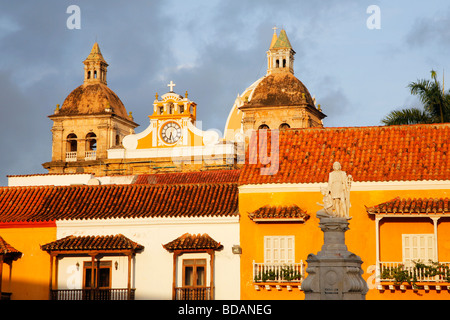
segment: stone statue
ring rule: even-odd
[[[348,250],[345,241],[345,233],[349,228],[350,189],[352,181],[352,177],[341,170],[341,164],[336,161],[333,165],[333,170],[329,175],[328,185],[320,189],[323,196],[323,204],[317,203],[324,208],[317,211],[317,216],[320,220],[319,227],[323,231],[324,241],[321,251],[316,254],[312,253],[308,255],[306,272],[308,273],[307,277],[303,280],[301,287],[305,294],[305,300],[364,300],[368,291],[368,285],[362,276],[363,272],[361,266],[363,262],[360,257]]]
[[[347,174],[341,170],[341,166],[339,162],[335,162],[333,165],[333,171],[329,175],[328,187],[321,188],[321,193],[324,195],[323,200],[324,204],[317,203],[325,208],[321,211],[326,215],[350,219],[349,214],[349,208],[351,207],[350,200],[350,189],[352,180],[352,176]]]
[[[323,196],[323,204],[317,203],[319,205],[324,207],[323,210],[327,215],[333,215],[333,202],[330,191],[329,187],[328,186],[326,187],[321,187],[320,189]]]

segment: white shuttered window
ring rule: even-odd
[[[406,265],[414,261],[429,262],[429,260],[436,261],[436,254],[435,241],[434,234],[402,234],[403,256],[403,261]]]
[[[295,236],[264,236],[264,262],[267,264],[287,264],[294,263],[295,257]]]

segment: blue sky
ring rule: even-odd
[[[48,117],[70,92],[83,82],[83,62],[96,40],[108,64],[108,86],[118,94],[128,111],[132,111],[135,121],[140,124],[136,131],[143,131],[147,126],[155,93],[164,94],[171,79],[176,83],[175,91],[183,95],[187,89],[190,98],[198,103],[198,117],[204,129],[214,128],[222,132],[229,112],[238,93],[265,74],[266,56],[274,26],[285,29],[295,52],[295,74],[306,86],[328,116],[324,121],[324,126],[379,126],[381,119],[394,109],[421,105],[406,89],[409,82],[429,77],[433,68],[441,79],[444,70],[450,74],[450,4],[446,1],[382,1],[350,0],[294,1],[288,0],[168,1],[82,1],[52,0],[40,1],[22,0],[18,1],[3,1],[0,5],[0,148],[0,185],[7,185],[6,175],[46,173],[41,164],[51,159],[51,121]],[[78,5],[81,12],[81,29],[68,29],[66,23],[70,15],[66,11],[69,5]],[[366,23],[370,15],[366,11],[371,4],[380,7],[381,29],[368,29]]]

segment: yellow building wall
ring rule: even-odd
[[[3,273],[2,292],[12,292],[11,300],[48,300],[49,296],[50,258],[48,253],[40,249],[40,245],[42,245],[56,240],[56,226],[50,226],[48,227],[40,227],[36,228],[32,227],[0,228],[0,234],[4,240],[16,249],[22,252],[22,257],[12,263],[11,282],[10,279],[10,269],[8,265],[4,264]]]
[[[270,292],[264,288],[264,283],[256,291],[253,279],[252,261],[264,263],[264,236],[273,235],[295,235],[295,262],[302,260],[306,264],[306,259],[310,253],[316,254],[320,251],[323,244],[323,233],[319,227],[319,221],[316,217],[316,212],[322,208],[317,203],[324,203],[319,188],[317,192],[271,192],[257,193],[239,192],[239,204],[241,217],[240,230],[242,252],[241,259],[241,299],[248,300],[304,299],[304,293],[295,286],[289,291],[283,285],[279,291],[272,285]],[[363,261],[362,268],[364,272],[363,277],[367,282],[370,289],[366,296],[367,300],[390,299],[450,299],[450,293],[446,290],[415,291],[411,290],[401,291],[379,290],[375,288],[376,238],[376,226],[374,217],[366,212],[365,206],[370,207],[393,199],[397,197],[406,198],[437,198],[450,196],[448,190],[379,190],[375,191],[351,191],[350,229],[346,232],[346,243],[348,250],[361,257]],[[383,218],[380,224],[380,261],[402,261],[402,233],[434,233],[433,221],[427,218],[413,219],[395,219]],[[252,212],[265,205],[277,206],[295,204],[304,210],[310,215],[310,219],[303,223],[256,223],[248,218],[248,213]],[[441,218],[438,228],[438,238],[439,262],[445,262],[450,261],[450,221],[446,218]],[[273,190],[277,191],[277,186],[273,185]]]

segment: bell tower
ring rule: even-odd
[[[52,134],[52,161],[43,164],[44,168],[48,169],[50,173],[74,173],[85,172],[105,174],[106,162],[109,150],[118,148],[122,148],[122,139],[133,132],[138,125],[133,121],[133,117],[128,113],[119,97],[107,86],[106,75],[108,65],[101,52],[98,43],[94,44],[88,56],[83,62],[84,66],[84,81],[66,97],[61,107],[57,106],[56,110],[48,117],[53,121]]]
[[[291,128],[323,127],[322,119],[327,116],[321,112],[320,104],[316,106],[315,99],[311,97],[310,93],[306,87],[294,74],[294,57],[295,53],[288,38],[285,30],[282,28],[277,36],[277,28],[273,28],[274,31],[267,55],[267,74],[256,82],[245,91],[243,95],[238,97],[236,104],[238,110],[242,112],[241,119],[241,127],[244,133],[250,130],[268,129],[283,130]]]
[[[295,51],[293,50],[286,33],[284,29],[281,30],[279,36],[277,36],[276,31],[277,27],[274,27],[274,32],[269,50],[267,52],[267,59],[268,63],[267,74],[269,75],[275,73],[284,72],[288,72],[294,74],[294,66],[293,68]]]
[[[103,57],[99,47],[98,43],[96,42],[87,58],[83,62],[85,66],[84,69],[85,72],[84,77],[84,83],[86,84],[101,83],[107,85],[106,77],[107,69],[108,65]]]

